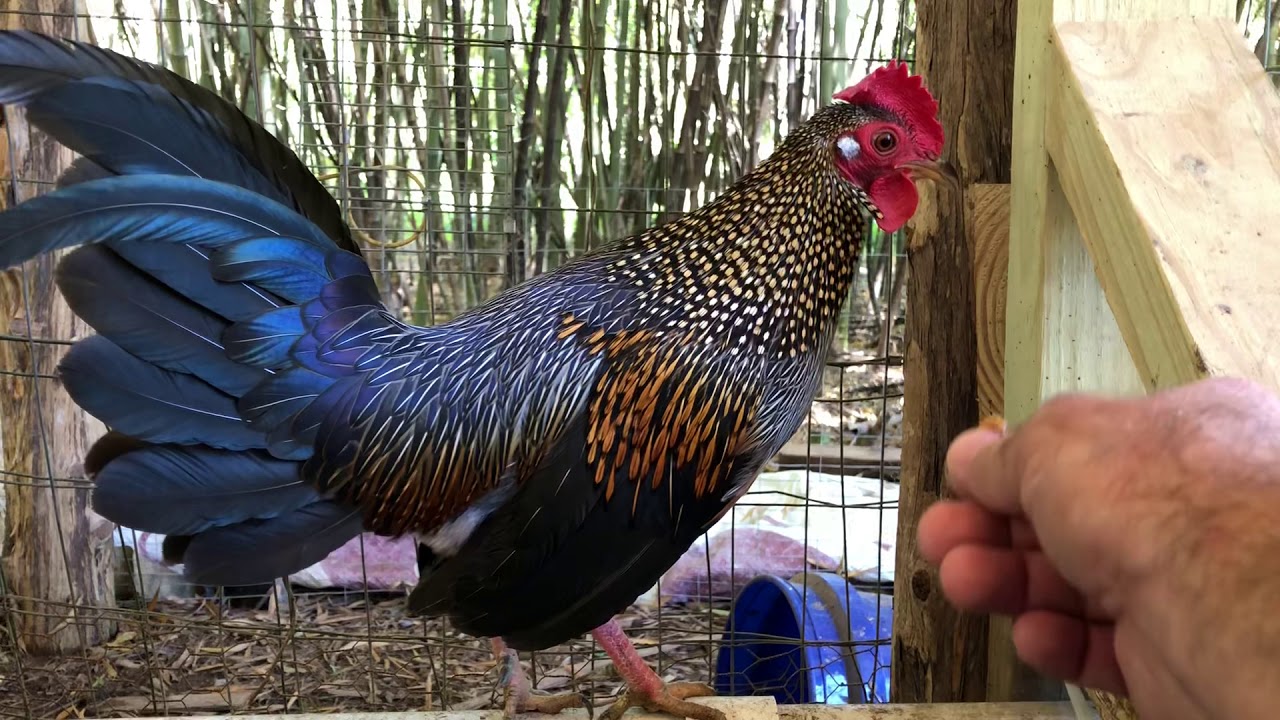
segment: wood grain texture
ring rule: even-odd
[[[976,184],[967,189],[965,206],[967,238],[972,255],[975,293],[975,322],[977,349],[977,385],[979,414],[982,419],[1004,415],[1005,352],[1010,232],[1010,184]],[[1043,678],[1017,659],[1010,640],[1011,618],[995,616],[988,619],[987,701],[1058,699],[1064,695],[1062,685]]]
[[[1155,20],[1196,17],[1234,18],[1236,0],[1046,0],[1026,0],[1026,4],[1041,3],[1052,6],[1053,18],[1056,22],[1095,20]]]
[[[1047,317],[1070,307],[1071,300],[1063,301],[1062,293],[1072,290],[1070,285],[1049,279],[1045,261],[1052,249],[1047,247],[1045,237],[1070,237],[1074,226],[1069,207],[1051,182],[1043,136],[1044,100],[1042,84],[1027,79],[1041,76],[1044,57],[1032,40],[1046,38],[1054,9],[1053,2],[1022,2],[1018,20],[1014,99],[1012,181],[1010,188],[1010,235],[1008,245],[1002,413],[1011,426],[1024,421],[1041,402],[1044,378],[1064,376],[1044,353],[1045,349],[1062,347],[1061,343],[1047,341],[1046,332],[1054,338],[1076,336],[1074,331],[1064,334]],[[1065,696],[1065,686],[1039,675],[1016,657],[1012,640],[1012,621],[1007,618],[993,618],[989,625],[988,701],[1008,701],[1058,699]]]
[[[1041,351],[1044,340],[1044,254],[1043,239],[1048,218],[1046,211],[1050,167],[1044,143],[1044,129],[1046,105],[1043,84],[1047,42],[1054,9],[1053,3],[1045,0],[1022,0],[1019,4],[1015,66],[1014,107],[1011,174],[1010,232],[1006,322],[1005,418],[1013,425],[1025,420],[1040,402]]]
[[[116,623],[93,609],[114,607],[112,525],[89,510],[89,487],[70,484],[82,477],[81,462],[91,440],[89,419],[50,377],[66,346],[11,340],[0,343],[0,365],[8,374],[0,382],[0,417],[2,421],[7,519],[2,561],[20,647],[33,654],[62,653],[90,647],[115,635]],[[52,272],[61,253],[31,261],[18,270],[5,272],[0,287],[0,321],[14,335],[65,340],[86,336],[89,328],[73,315],[56,290]],[[70,163],[74,155],[41,133],[29,131],[22,111],[8,109],[0,141],[14,149],[6,157],[3,203],[5,208],[45,190]],[[1,25],[75,37],[78,29],[72,18],[74,3],[70,0],[6,0]],[[23,282],[28,289],[24,303]]]
[[[1045,333],[1045,294],[1052,291],[1044,286],[1045,238],[1065,232],[1079,235],[1073,219],[1057,211],[1071,206],[1064,202],[1052,202],[1050,176],[1055,172],[1046,145],[1045,129],[1048,119],[1050,40],[1055,22],[1190,18],[1234,18],[1234,0],[1020,0],[1014,96],[1013,149],[1008,304],[1006,335],[1005,416],[1015,425],[1028,417],[1045,397],[1040,383],[1047,374],[1041,364]]]
[[[1041,388],[1044,398],[1063,393],[1102,390],[1110,394],[1141,395],[1144,390],[1110,307],[1104,295],[1091,258],[1056,175],[1050,178],[1047,213],[1055,220],[1046,227],[1054,232],[1045,237],[1044,300],[1045,324],[1050,330],[1040,359],[1045,374]]]
[[[1191,19],[1131,24],[1069,23],[1056,27],[1055,87],[1046,137],[1118,325],[1148,391],[1189,382],[1207,375],[1243,375],[1280,389],[1280,327],[1274,323],[1274,300],[1280,293],[1280,247],[1268,239],[1280,221],[1280,98],[1230,20]],[[1181,48],[1175,63],[1165,55],[1169,47]],[[1207,73],[1216,79],[1213,83],[1196,82]]]
[[[968,188],[965,197],[965,218],[966,234],[973,260],[975,296],[975,322],[978,359],[977,372],[979,416],[1004,416],[1004,354],[1007,296],[1010,186],[1006,184],[976,184]]]
[[[958,613],[942,596],[936,572],[920,557],[915,540],[918,517],[943,494],[945,453],[951,438],[978,422],[974,273],[966,233],[964,195],[922,183],[922,202],[909,231],[905,377],[905,416],[894,622],[893,702],[901,703],[980,701],[986,696],[987,619]],[[966,185],[1008,182],[1015,0],[919,0],[916,68],[939,101],[941,121],[947,134],[946,156],[956,167]]]
[[[1115,182],[1100,186],[1077,184],[1080,192],[1070,199],[1057,175],[1083,160],[1073,142],[1093,132],[1088,125],[1105,119],[1082,114],[1064,118],[1059,90],[1063,77],[1056,47],[1056,24],[1116,20],[1165,20],[1187,18],[1234,18],[1235,0],[1022,0],[1020,10],[1017,49],[1012,184],[1005,388],[1006,416],[1013,426],[1028,418],[1045,398],[1066,390],[1088,390],[1130,395],[1150,388],[1138,369],[1144,365],[1150,378],[1150,362],[1130,359],[1124,333],[1128,309],[1122,308],[1118,319],[1102,290],[1117,258],[1092,257],[1074,213],[1107,199],[1101,195],[1116,188]],[[1149,54],[1138,62],[1129,48],[1099,62],[1142,63],[1143,93],[1166,92],[1157,108],[1195,87],[1217,89],[1217,83],[1196,82],[1178,88],[1150,81],[1164,69],[1186,61],[1186,49],[1171,38],[1163,38],[1164,48],[1179,47],[1179,52],[1162,57]],[[1088,693],[1106,720],[1136,717],[1130,704],[1107,695]],[[1130,151],[1160,142],[1166,129],[1155,123],[1149,137],[1131,137]],[[992,646],[1008,644],[1008,622],[992,626]],[[1117,174],[1116,166],[1101,163],[1089,182]],[[1095,243],[1114,243],[1113,226],[1100,233],[1095,226]],[[1090,91],[1129,93],[1138,81],[1128,87],[1092,86]],[[1201,130],[1221,132],[1215,123],[1200,121]],[[991,698],[1006,696],[1005,689],[993,684]],[[1148,176],[1142,180],[1157,188],[1163,178]],[[1065,144],[1059,141],[1070,135],[1075,139]]]
[[[1028,702],[1006,703],[976,702],[972,703],[851,705],[845,706],[813,705],[778,705],[778,716],[780,720],[1076,720],[1069,703],[1064,702]]]

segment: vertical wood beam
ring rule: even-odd
[[[16,339],[0,342],[0,365],[11,374],[0,381],[0,424],[2,428],[6,518],[2,560],[5,595],[21,651],[33,653],[65,653],[91,647],[115,634],[116,622],[100,610],[114,607],[111,526],[89,510],[89,488],[71,486],[68,481],[82,477],[81,461],[89,445],[89,419],[50,377],[65,348],[41,339],[66,340],[88,335],[88,327],[74,316],[57,291],[53,276],[60,253],[32,260],[19,269],[0,273],[0,321],[6,334],[34,336],[38,342]],[[0,141],[6,148],[0,206],[10,206],[47,191],[75,156],[48,136],[28,128],[23,110],[7,109]],[[4,0],[0,26],[86,39],[87,23],[77,21],[75,0]]]
[[[902,488],[900,497],[891,692],[895,703],[982,701],[986,693],[987,620],[955,611],[941,594],[936,573],[919,555],[914,535],[921,512],[943,495],[945,452],[952,437],[978,422],[978,395],[974,265],[965,218],[966,194],[922,184],[922,203],[909,230],[906,345],[905,372],[910,379],[906,385]],[[945,155],[957,168],[965,185],[1008,183],[1011,133],[1015,0],[919,0],[915,67],[937,98],[947,138]]]

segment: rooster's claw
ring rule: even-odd
[[[658,693],[652,696],[629,689],[606,709],[599,720],[620,720],[623,714],[631,707],[641,707],[650,712],[660,712],[691,720],[728,720],[722,711],[705,705],[689,702],[686,698],[715,696],[715,691],[710,687],[702,683],[679,682],[664,685]]]

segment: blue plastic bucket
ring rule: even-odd
[[[891,650],[892,596],[858,591],[841,575],[826,572],[801,573],[788,580],[776,575],[759,575],[742,588],[733,604],[717,658],[715,689],[721,695],[772,695],[778,703],[862,704],[888,702]]]

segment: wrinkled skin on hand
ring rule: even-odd
[[[987,423],[956,438],[946,459],[950,483],[960,499],[935,503],[920,521],[919,544],[926,559],[938,566],[943,593],[961,610],[1014,616],[1013,636],[1020,658],[1042,673],[1085,686],[1129,695],[1143,718],[1273,718],[1280,703],[1280,399],[1259,385],[1217,378],[1142,398],[1118,399],[1078,395],[1055,398],[1005,438]]]

